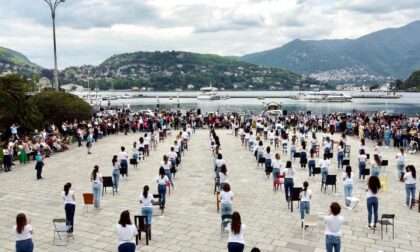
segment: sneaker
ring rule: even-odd
[[[369,224],[367,224],[366,227],[368,229],[372,229],[372,226]]]

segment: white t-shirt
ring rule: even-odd
[[[272,159],[272,153],[271,152],[269,153],[265,152],[265,156],[264,154],[265,159],[270,160]]]
[[[137,227],[136,229],[135,225],[126,225],[126,227],[121,226],[123,225],[117,224],[116,227],[116,233],[119,241],[119,245],[129,242],[130,243],[134,243],[135,245],[135,241],[134,236],[138,234]]]
[[[361,155],[359,155],[358,158],[359,162],[366,162],[367,158],[367,155],[363,154]]]
[[[412,176],[412,172],[410,171],[411,172],[407,172],[404,174],[404,178],[405,184],[414,184],[416,183],[416,179]]]
[[[171,167],[172,166],[170,161],[168,159],[168,162],[166,163],[162,160],[160,164],[160,166],[164,168],[165,170],[169,170]]]
[[[224,173],[220,172],[219,171],[220,183],[225,183],[229,182],[229,179],[228,176],[229,178],[229,174],[230,173],[226,172],[226,176]]]
[[[176,159],[178,156],[176,152],[174,151],[169,153],[168,154],[168,158],[171,160],[176,160]]]
[[[341,227],[344,223],[344,217],[340,215],[334,216],[335,215],[324,216],[324,223],[326,226],[325,235],[341,236]]]
[[[91,181],[94,183],[101,183],[101,180],[102,176],[98,171],[96,174],[96,179]]]
[[[281,169],[282,165],[282,161],[280,160],[274,159],[274,161],[272,161],[273,170],[274,168]]]
[[[323,168],[329,168],[330,164],[330,160],[328,159],[324,160],[326,159],[322,159],[321,161],[320,159],[320,167]]]
[[[350,175],[351,177],[349,178],[346,172],[344,173],[343,174],[343,179],[344,179],[343,183],[344,185],[353,184],[353,181],[354,175],[352,171]]]
[[[215,165],[219,168],[224,164],[225,164],[225,161],[222,159],[218,159],[215,161]]]
[[[404,155],[400,152],[399,152],[396,157],[397,158],[397,162],[400,163],[404,163],[405,161],[405,155]]]
[[[309,189],[307,189],[306,193],[305,191],[301,191],[300,194],[301,198],[301,202],[304,201],[305,201],[309,202],[310,200],[311,194],[312,196],[312,191]]]
[[[223,191],[221,191],[220,194],[221,203],[232,203],[232,198],[234,195],[232,191],[227,192]]]
[[[125,152],[120,152],[118,155],[118,159],[119,161],[123,160],[127,160],[128,156],[127,152],[123,151]]]
[[[64,204],[75,204],[75,201],[73,200],[74,192],[71,190],[70,189],[67,195],[65,195],[65,191],[61,191],[63,192],[61,194],[64,200]]]
[[[154,196],[150,193],[149,192],[146,199],[143,194],[144,193],[141,193],[140,198],[141,204],[142,202],[142,207],[153,207],[152,203],[153,197]]]
[[[165,174],[163,178],[159,175],[158,174],[156,181],[157,179],[157,184],[160,185],[166,185],[166,182],[170,180],[168,178]]]
[[[370,188],[368,188],[367,193],[367,198],[376,197],[377,199],[378,195],[378,192],[375,194],[372,192]]]
[[[294,169],[292,168],[285,168],[285,178],[293,178],[294,173]]]
[[[225,230],[229,232],[228,244],[229,242],[233,242],[238,243],[245,244],[244,235],[246,228],[247,227],[243,224],[241,224],[241,228],[239,234],[234,234],[231,229],[231,224],[229,223],[225,229]]]
[[[31,238],[31,233],[29,233],[33,231],[31,224],[27,224],[19,235],[17,232],[17,228],[16,224],[13,228],[13,233],[16,237],[16,241],[21,241],[26,240]]]

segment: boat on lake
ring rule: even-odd
[[[201,88],[199,94],[198,92],[197,99],[200,100],[220,100],[221,98],[221,96],[217,94],[217,88],[210,86],[208,87],[203,87]]]
[[[341,93],[321,92],[312,92],[308,93],[300,93],[295,96],[292,96],[291,99],[302,101],[321,102],[351,102],[352,98],[351,96]]]

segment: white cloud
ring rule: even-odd
[[[71,65],[98,64],[113,54],[132,51],[179,50],[226,55],[239,55],[278,47],[296,38],[311,39],[355,38],[371,32],[385,28],[402,26],[419,18],[420,0],[406,0],[398,2],[389,0],[255,0],[95,0],[68,0],[57,9],[57,37],[59,68]],[[41,0],[15,0],[11,1],[0,0],[2,5],[0,12],[0,45],[22,52],[35,62],[45,67],[53,67],[51,21],[48,6]]]

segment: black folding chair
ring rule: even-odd
[[[335,193],[337,192],[336,189],[336,184],[337,178],[336,180],[336,175],[327,175],[326,181],[325,182],[324,193],[326,193],[326,189],[328,185],[331,185],[332,187],[332,191],[335,191]],[[324,184],[324,182],[321,183]]]
[[[381,218],[382,219],[377,222],[381,224],[381,239],[383,239],[383,226],[385,226],[386,230],[386,234],[387,232],[387,227],[388,225],[392,226],[392,236],[394,240],[394,228],[395,224],[394,220],[395,218],[395,214],[382,214]],[[375,233],[375,230],[374,231]]]
[[[136,245],[137,245],[139,240],[141,240],[141,232],[144,232],[146,235],[146,245],[149,245],[149,240],[151,240],[151,225],[146,224],[144,223],[148,223],[148,219],[147,216],[143,216],[135,215],[134,218],[135,226],[136,226],[138,231],[138,235],[136,237]]]
[[[112,188],[113,196],[114,194],[114,184],[111,176],[104,176],[103,179],[103,185],[102,192],[102,196],[104,195],[104,191],[106,194],[106,189],[107,187],[111,187]]]
[[[342,161],[342,165],[345,166],[350,165],[350,160],[349,159],[345,159]]]
[[[300,204],[300,198],[299,196],[302,189],[301,187],[294,187],[291,189],[290,196],[290,201],[288,203],[288,210],[290,206],[291,212],[293,212],[293,201],[297,201],[298,203],[298,207]]]

